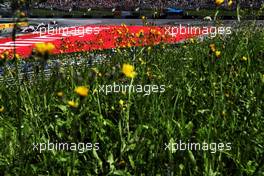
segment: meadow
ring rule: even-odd
[[[112,50],[99,50],[66,54],[52,55],[52,46],[39,46],[36,51],[26,62],[34,62],[32,68],[33,72],[30,76],[25,75],[21,78],[19,73],[20,57],[16,55],[13,59],[7,58],[7,54],[1,55],[1,68],[4,70],[0,86],[0,175],[211,175],[264,175],[264,111],[264,33],[262,27],[258,27],[252,22],[234,27],[232,34],[224,36],[219,35],[213,38],[195,39],[186,40],[182,43],[172,44],[161,43],[157,45],[119,47]],[[164,85],[165,92],[152,91],[148,96],[141,92],[122,91],[106,93],[99,90],[101,86],[114,84],[125,85],[149,85],[159,87]],[[177,150],[165,148],[168,144],[172,145],[180,142],[189,143],[227,144],[231,142],[231,149],[208,148],[201,150]],[[47,143],[65,143],[73,145],[67,150],[54,150],[47,150]],[[70,60],[72,64],[58,64],[49,71],[49,76],[45,74],[45,64],[57,59],[64,63]],[[43,146],[42,150],[34,148],[37,143]],[[89,146],[84,150],[84,144]],[[9,64],[15,65],[10,69]],[[93,62],[99,58],[99,62]]]

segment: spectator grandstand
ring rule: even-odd
[[[43,3],[37,4],[37,6],[44,8],[55,8],[59,9],[68,10],[72,8],[113,8],[120,7],[125,9],[129,9],[137,7],[146,8],[160,8],[175,7],[179,7],[187,9],[206,8],[210,8],[215,7],[214,1],[210,0],[78,0],[74,1],[68,0],[47,0],[47,1]],[[240,0],[241,4],[241,7],[243,7],[260,8],[261,4],[263,4],[264,0]],[[227,7],[227,2],[223,5]],[[235,0],[234,1],[234,7],[236,3],[236,1]]]

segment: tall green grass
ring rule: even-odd
[[[161,44],[157,46],[119,49],[115,52],[109,51],[94,51],[94,55],[87,53],[80,53],[57,55],[49,58],[63,60],[94,59],[95,55],[102,54],[107,55],[107,62],[89,67],[85,64],[79,65],[75,64],[55,68],[51,71],[52,75],[46,78],[38,68],[31,80],[25,79],[21,80],[15,79],[15,84],[11,85],[5,82],[10,74],[16,78],[16,70],[7,72],[0,86],[0,106],[4,106],[4,111],[0,113],[0,175],[131,175],[264,175],[263,165],[264,145],[264,111],[264,59],[264,37],[263,28],[258,28],[254,25],[240,26],[231,36],[220,36],[202,41],[188,42],[173,45]],[[131,79],[122,75],[121,68],[123,63],[129,63],[135,67],[137,75],[133,80],[133,85],[165,85],[165,93],[155,93],[145,96],[141,93],[113,93],[106,95],[98,90],[100,85],[125,84],[131,84]],[[41,152],[33,150],[33,143],[49,142],[98,142],[100,149],[80,153],[72,151],[45,151]],[[218,151],[214,153],[207,151],[173,151],[165,150],[165,144],[171,142],[177,142],[212,143],[232,143],[232,149],[228,151]],[[88,86],[90,90],[87,97],[79,97],[74,91],[75,87],[84,85]],[[216,45],[217,50],[221,51],[221,55],[218,59],[210,50],[209,45],[213,43]],[[70,99],[79,103],[78,108],[70,108],[67,103]],[[57,92],[63,92],[63,97],[58,97]]]

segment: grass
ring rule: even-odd
[[[264,175],[263,161],[264,147],[264,121],[263,117],[264,101],[264,37],[263,28],[257,28],[252,24],[238,27],[231,35],[225,37],[220,36],[202,41],[195,40],[173,45],[162,44],[150,47],[142,47],[100,51],[93,51],[94,56],[87,52],[49,56],[52,59],[77,61],[81,59],[93,60],[96,55],[101,54],[108,56],[107,62],[89,67],[84,64],[80,65],[74,64],[63,67],[53,68],[51,77],[45,78],[41,68],[42,58],[39,64],[34,67],[35,72],[30,81],[26,78],[19,82],[16,68],[5,71],[4,80],[0,85],[0,106],[4,108],[0,114],[0,175],[136,175]],[[165,93],[151,93],[145,96],[141,93],[111,93],[107,95],[99,91],[100,85],[113,85],[114,81],[116,84],[151,85],[165,85]],[[40,151],[33,150],[33,143],[46,143],[51,142],[84,143],[99,143],[99,150],[89,150],[83,153],[71,151]],[[165,150],[166,143],[179,143],[180,139],[184,143],[231,143],[231,150],[219,150],[214,153],[210,150],[200,151],[189,150],[181,151]],[[122,66],[125,62],[133,65],[137,74],[133,79],[126,77],[122,72]],[[85,86],[89,88],[88,96],[81,97],[74,91],[77,86]],[[209,47],[210,44],[215,44],[216,49],[222,52],[218,59]],[[13,86],[5,82],[10,75],[16,80]],[[79,103],[77,109],[68,105],[69,99]],[[19,60],[10,61],[16,65]],[[1,61],[4,68],[7,62]]]

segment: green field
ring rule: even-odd
[[[264,65],[264,35],[263,28],[258,28],[253,24],[247,24],[233,30],[231,35],[208,38],[203,41],[191,40],[176,45],[161,44],[149,47],[134,47],[122,49],[79,53],[55,55],[48,58],[33,56],[29,59],[39,62],[34,68],[34,74],[30,79],[26,77],[19,81],[17,67],[7,70],[7,64],[13,62],[16,66],[22,61],[0,59],[2,68],[6,70],[0,86],[0,175],[179,175],[220,175],[225,176],[230,175],[264,175]],[[83,64],[74,64],[52,69],[50,77],[45,77],[42,67],[44,63],[57,58],[62,61],[94,60],[97,55],[103,55],[107,57],[103,64],[96,64],[91,67]],[[81,146],[74,151],[41,151],[33,149],[33,143],[93,143],[93,149],[85,152]],[[126,92],[110,93],[100,92],[100,86],[113,84],[134,85],[143,85],[147,88],[144,93]],[[199,150],[181,150],[165,149],[168,144],[172,145],[181,142],[188,143],[210,143],[210,148]],[[122,71],[123,64],[133,65],[137,74],[133,79],[126,77]],[[89,90],[88,95],[81,96],[73,90],[79,86],[86,86]],[[165,92],[149,92],[149,86],[164,86]],[[214,44],[215,49],[221,52],[216,56],[209,44]],[[224,145],[216,150],[215,145],[220,143]],[[7,82],[10,77],[14,79],[13,83]],[[99,151],[95,146],[98,142]],[[230,143],[230,148],[225,147]]]

